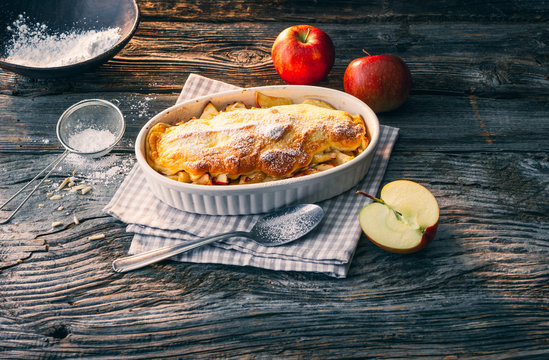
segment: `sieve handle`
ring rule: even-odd
[[[30,197],[38,188],[49,176],[58,164],[68,155],[69,151],[67,150],[63,153],[48,165],[45,168],[26,184],[21,188],[5,202],[0,206],[0,209],[4,208],[4,207],[21,193],[25,189],[30,185],[37,179],[45,172],[50,169],[47,173],[38,183],[33,189],[22,201],[11,213],[7,218],[0,221],[0,224],[4,224],[10,221],[13,217],[27,201]]]

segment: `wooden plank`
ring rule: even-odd
[[[393,154],[385,181],[389,181],[404,178],[420,182],[431,188],[440,201],[441,209],[447,212],[445,216],[464,219],[465,223],[456,225],[466,227],[467,221],[480,222],[482,227],[491,229],[489,235],[512,236],[514,226],[528,228],[542,224],[538,230],[533,231],[534,238],[547,239],[547,233],[543,233],[549,204],[538,199],[548,196],[546,171],[548,160],[545,153],[524,153],[496,152],[489,157],[484,153],[448,153],[428,152],[414,153],[398,145]],[[93,160],[70,154],[65,163],[56,168],[49,183],[44,183],[22,211],[10,225],[3,226],[0,230],[5,241],[16,239],[26,246],[36,246],[36,238],[44,238],[43,234],[55,234],[62,235],[82,227],[72,226],[74,214],[83,223],[87,219],[104,218],[101,209],[110,199],[124,177],[134,165],[133,154],[110,154],[104,158]],[[54,159],[54,155],[35,156],[14,154],[1,158],[2,196],[0,200],[4,200],[17,189],[46,163]],[[55,190],[67,175],[77,184],[87,184],[94,190],[86,195],[73,191]],[[531,225],[522,225],[517,221],[497,220],[501,217],[508,219],[528,219]],[[62,200],[50,200],[46,193],[61,194]],[[61,221],[65,225],[56,229],[50,226],[55,221]],[[471,235],[479,229],[472,225]],[[515,186],[518,181],[522,183],[521,187]],[[62,205],[65,209],[57,210]],[[27,245],[24,240],[30,240]],[[501,230],[496,229],[501,225]]]
[[[263,22],[275,21],[306,22],[327,22],[347,24],[355,22],[383,24],[390,22],[445,22],[449,21],[484,22],[531,22],[547,20],[547,5],[543,2],[531,0],[514,1],[494,0],[482,2],[471,0],[457,2],[449,1],[440,1],[426,5],[425,2],[419,0],[402,2],[392,1],[363,1],[351,0],[329,1],[324,0],[311,2],[306,0],[271,2],[238,0],[229,2],[221,2],[209,0],[186,2],[171,0],[162,0],[158,1],[138,1],[140,11],[145,20],[158,18],[181,21],[195,21],[199,18],[203,21],[226,22],[244,21]]]
[[[39,239],[48,243],[49,251],[34,251],[17,266],[3,269],[0,279],[0,340],[3,358],[44,354],[45,347],[50,356],[99,356],[152,357],[156,356],[207,357],[222,353],[226,356],[264,356],[303,357],[318,356],[351,357],[358,352],[363,357],[435,356],[501,357],[513,352],[534,355],[546,353],[549,330],[541,313],[547,289],[547,270],[545,264],[549,227],[546,216],[548,206],[537,199],[547,198],[547,158],[545,154],[494,153],[488,158],[484,153],[456,154],[403,151],[393,154],[385,181],[407,178],[423,183],[434,192],[441,206],[441,221],[437,239],[424,251],[408,256],[390,254],[378,249],[362,237],[347,279],[337,280],[314,274],[275,272],[250,268],[165,262],[126,274],[113,273],[110,267],[112,260],[125,254],[132,235],[124,233],[124,224],[102,214],[101,209],[112,195],[120,178],[101,179],[98,174],[105,170],[91,167],[74,159],[55,172],[57,182],[76,167],[82,181],[93,183],[94,191],[85,197],[68,196],[63,200],[69,211],[82,209],[80,224],[55,230],[49,228],[51,220],[58,217],[53,204],[42,212],[24,212],[20,220],[26,226],[0,227],[0,239],[6,242],[11,233],[29,244]],[[37,157],[11,155],[15,176],[34,170],[53,155]],[[131,154],[114,155],[113,163],[129,161]],[[89,241],[88,236],[100,232],[107,234],[105,240]],[[526,179],[518,189],[513,181],[515,176]],[[17,185],[11,185],[1,193],[10,192]],[[120,170],[128,172],[129,163]]]
[[[322,28],[334,38],[337,58],[333,70],[319,85],[342,90],[344,70],[352,59],[363,56],[362,48],[373,54],[390,53],[400,56],[409,64],[414,80],[412,93],[466,95],[507,98],[533,96],[546,98],[548,63],[543,45],[547,40],[544,24],[514,24],[486,25],[460,23],[456,24],[399,25],[395,24],[381,25],[350,24],[344,28],[334,24],[325,24]],[[150,93],[178,93],[190,71],[214,78],[221,78],[238,86],[283,84],[271,62],[270,49],[277,34],[292,23],[270,23],[258,25],[250,23],[224,24],[196,23],[142,22],[135,37],[115,58],[94,72],[61,79],[36,80],[0,71],[0,93],[21,96],[39,96],[72,92],[109,92],[116,91]]]
[[[141,0],[142,21],[134,38],[115,58],[93,72],[63,79],[29,79],[0,70],[0,203],[62,151],[55,137],[55,123],[63,110],[79,100],[96,96],[115,102],[125,114],[128,125],[124,139],[109,156],[93,161],[70,155],[10,224],[0,225],[0,358],[236,358],[469,358],[473,359],[548,358],[549,329],[547,325],[549,213],[549,147],[547,75],[547,3],[532,0],[439,2],[427,6],[421,1],[294,1],[290,2]],[[269,59],[272,42],[281,29],[299,22],[316,24],[332,36],[338,53],[333,71],[318,85],[342,90],[342,75],[349,61],[361,55],[363,48],[372,53],[391,53],[401,56],[412,69],[414,88],[408,101],[396,111],[379,115],[381,123],[401,128],[383,183],[403,178],[417,181],[431,189],[440,203],[441,216],[437,239],[424,251],[406,256],[383,252],[362,236],[347,279],[334,279],[318,274],[278,272],[245,267],[165,262],[122,275],[111,271],[112,260],[126,254],[132,235],[125,232],[125,225],[101,211],[134,163],[133,146],[137,132],[149,117],[173,104],[190,71],[242,86],[282,84]],[[61,200],[49,200],[47,194],[76,169],[75,181],[93,186],[90,193],[63,192]],[[91,241],[88,236],[104,232],[105,239]],[[61,227],[52,227],[52,221],[63,221]]]
[[[111,102],[119,107],[123,113],[126,123],[126,131],[124,137],[114,151],[132,151],[135,137],[145,122],[158,112],[174,104],[177,99],[177,95],[164,95],[129,93],[79,93],[75,92],[61,96],[53,95],[29,98],[0,95],[0,112],[2,112],[4,121],[0,122],[0,151],[29,151],[58,152],[64,150],[58,140],[56,134],[56,124],[64,110],[79,101],[89,98],[100,98]]]
[[[549,151],[549,147],[547,114],[549,110],[549,101],[539,98],[492,99],[473,96],[449,97],[451,96],[412,94],[405,104],[394,112],[379,114],[380,123],[401,128],[398,145],[405,149],[414,148],[423,151],[493,152],[498,151]],[[76,102],[91,96],[86,93],[72,93],[61,96],[43,96],[31,98],[6,96],[0,96],[0,110],[6,121],[0,122],[0,133],[6,135],[0,138],[0,152],[50,152],[63,150],[55,135],[55,126],[63,110]],[[141,94],[129,93],[94,93],[92,97],[105,99],[119,105],[127,123],[126,133],[115,151],[133,152],[134,141],[143,124],[155,114],[174,104],[178,95]]]

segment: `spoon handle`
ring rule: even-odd
[[[237,236],[249,237],[249,233],[242,231],[236,231],[216,235],[173,246],[160,248],[126,257],[120,258],[113,261],[112,265],[114,272],[125,272],[137,269],[145,266],[191,250],[226,238]]]

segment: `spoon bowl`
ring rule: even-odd
[[[324,215],[324,211],[320,206],[313,204],[301,204],[282,209],[270,214],[266,215],[259,219],[250,231],[237,231],[220,234],[190,242],[178,245],[158,249],[114,260],[112,265],[115,272],[125,272],[137,269],[148,265],[214,242],[231,237],[244,237],[252,240],[261,245],[270,247],[284,245],[301,238],[315,228],[321,221]]]
[[[262,217],[253,227],[250,232],[249,237],[257,243],[264,246],[279,246],[296,240],[307,234],[319,224],[324,215],[324,211],[320,206],[312,204],[303,204],[289,207],[288,207]]]

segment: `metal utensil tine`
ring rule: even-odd
[[[60,157],[58,157],[48,165],[39,173],[33,178],[29,181],[14,194],[6,201],[0,206],[0,210],[1,209],[10,202],[33,182],[39,177],[48,169],[52,166],[56,166],[59,163]]]
[[[50,169],[47,173],[38,183],[33,189],[22,201],[11,213],[8,218],[1,220],[0,224],[4,224],[11,220],[11,219],[26,202],[30,197],[38,188],[49,176],[57,165],[68,155],[69,151],[67,149],[66,151],[49,164],[38,174],[20,189],[5,202],[0,206],[0,210],[1,209],[10,202],[25,189],[39,177],[48,169]]]

